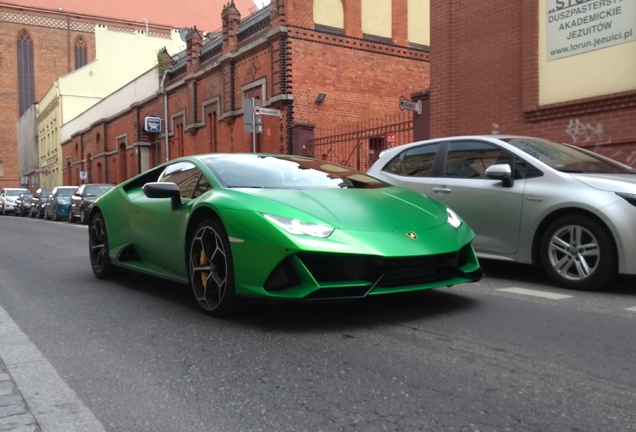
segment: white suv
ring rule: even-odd
[[[19,196],[20,194],[29,192],[29,189],[19,188],[3,188],[0,194],[0,211],[2,215],[6,215],[14,211],[15,207],[15,201]]]

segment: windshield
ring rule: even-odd
[[[75,187],[69,187],[67,188],[58,188],[57,191],[57,196],[71,196],[76,189],[77,191],[77,188]]]
[[[554,169],[561,172],[574,173],[619,174],[636,174],[636,170],[628,166],[584,149],[579,148],[572,146],[535,138],[502,138],[503,141],[507,142],[537,159]]]
[[[219,157],[212,157],[202,160],[213,172],[223,186],[230,188],[261,188],[294,189],[356,188],[375,188],[386,187],[384,183],[363,173],[345,166],[301,156],[257,156],[246,154],[237,154]]]
[[[84,192],[84,196],[95,197],[101,196],[103,194],[113,188],[113,185],[88,185],[90,186],[86,186]]]
[[[10,189],[5,191],[5,196],[17,197],[21,194],[29,191],[24,189],[20,189],[10,190]]]

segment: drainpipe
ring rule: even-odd
[[[165,150],[165,162],[169,161],[169,147],[168,124],[168,97],[167,93],[165,89],[165,80],[168,74],[172,69],[172,67],[164,71],[161,81],[160,86],[160,91],[163,95],[164,101],[164,128]]]

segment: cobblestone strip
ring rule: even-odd
[[[15,383],[12,379],[2,359],[0,357],[0,431],[19,432],[42,432]]]

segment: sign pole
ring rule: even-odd
[[[256,115],[254,107],[255,107],[255,98],[251,98],[252,102],[252,108],[253,106],[252,113],[252,124],[253,126],[252,137],[253,153],[256,153],[256,127],[257,129],[256,122]]]

